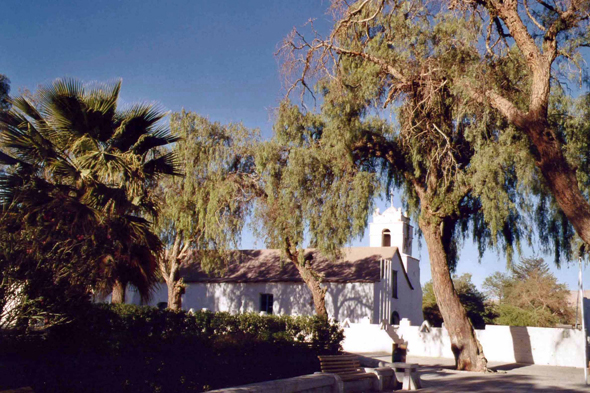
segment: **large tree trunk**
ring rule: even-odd
[[[183,232],[179,231],[176,235],[172,248],[163,252],[158,259],[158,265],[161,275],[166,283],[168,295],[167,308],[171,310],[181,310],[182,306],[182,296],[185,292],[185,285],[180,275],[180,269],[183,261],[187,256],[187,251],[191,242],[183,241]]]
[[[527,66],[531,74],[531,88],[528,112],[524,112],[508,99],[493,90],[488,90],[485,95],[493,107],[499,111],[507,120],[525,133],[531,142],[530,149],[543,176],[559,206],[578,234],[586,243],[590,244],[590,205],[579,188],[575,169],[567,161],[563,154],[560,138],[550,126],[548,120],[548,113],[552,74],[552,65],[559,54],[558,45],[558,36],[560,32],[573,28],[585,18],[581,6],[584,2],[570,2],[565,9],[561,10],[557,19],[547,21],[540,47],[521,18],[518,2],[482,2],[491,15],[498,15],[505,24],[519,49],[525,58]],[[484,101],[482,95],[470,89],[471,95],[480,102]]]
[[[303,266],[297,261],[292,260],[299,272],[302,278],[310,290],[311,291],[315,309],[317,315],[327,317],[327,312],[325,304],[325,295],[327,288],[321,286],[320,281],[316,276],[315,272],[308,266]]]
[[[184,283],[182,279],[178,279],[178,275],[174,276],[166,279],[166,281],[168,292],[168,300],[167,307],[168,309],[177,311],[182,309],[182,295],[185,291],[185,287]]]
[[[478,371],[487,371],[487,361],[484,355],[483,350],[475,335],[474,329],[456,292],[453,284],[443,243],[441,229],[436,220],[429,220],[420,218],[420,224],[429,252],[434,292],[447,330],[450,337],[452,350],[455,357],[456,366],[457,370]]]
[[[575,169],[570,166],[563,154],[560,142],[554,131],[543,122],[537,121],[524,129],[534,146],[533,153],[536,159],[536,163],[547,183],[559,206],[578,234],[586,243],[590,245],[590,205],[580,191]]]
[[[321,281],[316,272],[308,264],[304,265],[301,264],[298,259],[298,251],[291,249],[289,241],[287,240],[286,252],[289,259],[295,266],[300,274],[301,277],[311,291],[315,309],[317,315],[324,317],[328,316],[325,304],[325,294],[328,289],[320,285]]]
[[[114,285],[113,286],[111,301],[112,304],[121,304],[125,303],[126,288],[126,284],[118,280],[116,280]]]

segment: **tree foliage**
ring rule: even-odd
[[[258,185],[255,170],[254,154],[258,141],[258,133],[238,124],[223,125],[214,123],[194,113],[184,112],[172,114],[170,125],[172,135],[177,139],[173,149],[183,176],[163,178],[158,185],[162,208],[157,221],[156,230],[165,246],[158,260],[160,272],[168,285],[169,296],[168,307],[179,309],[183,287],[179,269],[189,262],[198,262],[205,271],[213,269],[222,270],[230,254],[227,250],[237,247],[243,227],[256,195]]]
[[[257,221],[261,224],[257,233],[266,239],[267,245],[280,249],[290,262],[294,264],[311,291],[317,315],[327,315],[324,299],[326,288],[321,286],[322,277],[314,271],[313,261],[305,261],[302,248],[308,243],[325,255],[335,259],[340,255],[340,248],[356,236],[362,236],[367,223],[368,214],[372,207],[374,196],[379,187],[375,168],[361,163],[352,153],[352,140],[341,133],[341,128],[345,126],[349,130],[355,127],[354,120],[344,116],[306,112],[286,101],[280,105],[274,127],[274,136],[272,140],[261,145],[256,156],[257,170],[260,176],[263,197],[258,199],[256,210]],[[356,123],[356,132],[361,132],[360,123]]]
[[[471,276],[468,272],[462,275],[453,277],[453,283],[460,300],[464,307],[471,322],[476,329],[484,329],[486,324],[493,323],[495,316],[493,308],[490,304],[486,295],[479,291],[471,281]],[[443,322],[444,322],[437,303],[433,288],[432,281],[428,281],[423,288],[423,311],[425,320],[427,320],[434,326],[440,327]]]
[[[454,345],[478,356],[459,362],[459,367],[485,368],[483,356],[452,287],[450,273],[457,258],[459,247],[469,229],[481,252],[490,245],[505,250],[509,263],[521,240],[530,240],[529,221],[522,219],[533,212],[531,193],[541,195],[537,215],[541,236],[555,241],[544,243],[554,247],[557,256],[568,252],[567,237],[571,232],[560,214],[544,216],[554,199],[580,234],[590,229],[590,206],[580,193],[570,165],[563,157],[560,134],[550,117],[560,113],[549,105],[551,97],[552,66],[556,58],[579,61],[578,48],[587,41],[588,2],[574,1],[551,5],[545,2],[429,1],[364,0],[352,3],[334,0],[330,9],[334,17],[334,26],[325,39],[312,29],[309,35],[296,30],[285,41],[282,51],[285,69],[292,78],[290,91],[300,85],[302,92],[320,93],[323,111],[330,105],[348,116],[364,119],[393,106],[398,135],[386,132],[359,140],[364,154],[386,158],[388,179],[404,188],[410,211],[415,213],[429,248],[435,290],[450,331],[464,331],[451,337]],[[578,217],[576,209],[585,213]]]
[[[367,217],[372,207],[372,197],[378,189],[374,168],[358,166],[351,152],[350,141],[343,139],[340,130],[346,120],[338,116],[326,116],[322,114],[304,113],[296,106],[284,101],[280,106],[274,128],[275,132],[272,140],[262,145],[257,156],[257,163],[267,198],[259,208],[258,213],[264,225],[264,234],[268,236],[269,245],[281,248],[287,238],[294,247],[301,247],[309,235],[309,243],[327,255],[338,255],[341,246],[356,236],[362,236],[367,223]]]
[[[4,269],[3,283],[9,291],[16,285],[29,301],[36,301],[46,309],[59,304],[63,296],[88,297],[91,290],[107,293],[116,282],[133,284],[144,298],[149,298],[151,287],[156,281],[155,258],[161,244],[151,230],[148,218],[156,215],[157,207],[152,190],[161,175],[175,173],[174,155],[158,150],[175,140],[160,122],[165,114],[151,105],[140,104],[121,111],[117,107],[121,82],[106,85],[86,86],[75,80],[57,80],[52,85],[39,90],[36,101],[24,96],[11,100],[12,108],[0,115],[0,161],[6,166],[0,175],[0,201],[2,208],[2,225],[5,230],[2,246]],[[70,288],[73,292],[65,291],[57,297],[57,288]]]
[[[461,243],[469,233],[478,243],[481,254],[490,245],[503,249],[510,258],[528,232],[523,229],[520,206],[526,201],[518,191],[518,177],[529,179],[532,165],[522,137],[511,131],[507,123],[490,111],[464,98],[454,78],[462,69],[463,58],[468,62],[474,55],[471,45],[477,35],[478,21],[447,13],[437,14],[437,8],[422,2],[358,2],[349,6],[343,2],[335,1],[332,8],[337,16],[330,36],[324,40],[317,36],[311,42],[296,31],[286,40],[283,49],[286,67],[301,67],[296,81],[309,89],[311,79],[316,81],[315,89],[322,98],[321,114],[339,123],[337,139],[343,141],[358,167],[380,173],[374,180],[381,185],[394,185],[402,189],[410,212],[417,220],[428,245],[435,290],[451,332],[460,368],[485,369],[485,360],[466,314],[452,285],[451,274],[458,258]],[[380,119],[389,106],[396,118],[391,123]]]
[[[559,284],[556,278],[550,271],[548,266],[542,258],[523,258],[519,263],[514,265],[509,274],[496,273],[486,279],[483,285],[484,289],[490,296],[498,301],[496,324],[515,326],[531,326],[552,327],[559,323],[564,324],[572,324],[573,312],[568,302],[569,292],[565,284]]]

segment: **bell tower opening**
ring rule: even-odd
[[[389,229],[384,229],[382,232],[382,247],[391,247],[391,233]]]
[[[374,211],[373,220],[369,225],[370,247],[397,247],[401,254],[406,254],[411,256],[412,252],[412,227],[409,218],[403,213],[401,208],[398,209],[391,207],[381,213],[378,208]]]

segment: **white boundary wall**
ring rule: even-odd
[[[476,334],[483,348],[486,358],[490,361],[512,363],[529,363],[541,365],[576,367],[582,368],[585,358],[584,347],[585,335],[581,330],[562,328],[518,327],[489,325],[483,330],[476,330]],[[446,328],[432,328],[428,331],[421,332],[419,326],[410,326],[408,320],[402,320],[400,326],[349,323],[344,329],[345,337],[342,348],[346,351],[359,353],[384,352],[391,353],[393,343],[407,342],[409,355],[433,357],[453,358],[449,336]]]

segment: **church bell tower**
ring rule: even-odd
[[[413,228],[408,217],[404,215],[401,208],[397,209],[392,206],[380,213],[378,208],[374,211],[372,223],[369,224],[370,247],[398,247],[400,253],[412,256]]]

